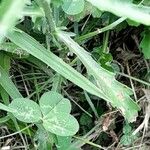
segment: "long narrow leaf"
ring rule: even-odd
[[[5,35],[8,31],[9,30],[14,26],[17,19],[19,19],[21,13],[24,7],[26,0],[4,0],[1,2],[0,9],[0,44]]]
[[[82,75],[70,66],[67,64],[60,58],[55,55],[51,52],[48,51],[40,44],[34,39],[30,36],[24,32],[20,30],[17,30],[13,32],[10,32],[7,36],[10,40],[23,49],[49,66],[57,72],[83,89],[87,91],[92,94],[104,99],[108,99],[106,97],[99,88],[98,88],[92,83]]]
[[[91,75],[95,78],[95,82],[96,82],[98,87],[100,88],[103,93],[107,98],[106,100],[110,102],[115,107],[119,108],[122,112],[126,119],[131,122],[134,121],[137,115],[137,112],[139,109],[138,105],[130,98],[130,96],[132,93],[131,89],[120,83],[115,79],[115,74],[112,73],[108,71],[103,68],[91,57],[89,53],[84,50],[80,45],[70,38],[70,36],[67,32],[61,31],[58,30],[56,34],[60,41],[62,41],[70,50],[71,51],[76,54],[83,63],[87,69],[90,75]]]
[[[22,97],[22,96],[19,92],[17,88],[16,88],[14,84],[9,77],[5,70],[0,66],[0,83],[1,85],[5,90],[11,97],[11,98],[15,99],[16,98]]]
[[[2,110],[13,113],[14,111],[15,113],[15,109],[9,107],[1,103],[0,104],[0,110]]]
[[[138,22],[146,25],[150,25],[150,7],[143,6],[141,5],[139,6],[132,3],[128,0],[86,0],[89,2],[93,5],[99,9],[103,11],[107,11],[112,13],[118,16],[122,17],[126,17],[136,22]]]

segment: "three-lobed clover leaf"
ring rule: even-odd
[[[78,130],[79,129],[79,125],[76,119],[71,115],[70,116],[71,108],[71,104],[69,100],[65,98],[60,94],[56,92],[50,91],[51,92],[47,92],[42,95],[40,101],[39,100],[39,105],[35,102],[29,99],[25,98],[18,98],[13,100],[9,106],[13,111],[11,111],[16,118],[21,121],[28,123],[35,123],[41,121],[42,121],[44,128],[54,134],[62,136],[71,136],[75,134]]]
[[[43,125],[45,128],[47,130],[55,134],[62,136],[69,136],[73,135],[78,131],[79,127],[77,120],[71,115],[70,116],[71,106],[70,101],[67,99],[63,98],[63,96],[55,92],[50,91],[42,95],[41,99],[40,100],[40,105],[43,116]]]

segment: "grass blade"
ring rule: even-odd
[[[22,96],[18,90],[15,86],[14,84],[9,77],[5,70],[0,66],[0,83],[1,85],[5,90],[11,97],[11,98],[15,99],[16,98],[22,97]]]
[[[150,7],[143,6],[141,5],[139,6],[128,1],[122,0],[86,0],[89,2],[93,5],[99,9],[103,11],[107,11],[112,13],[118,16],[122,17],[126,17],[136,22],[138,22],[149,26],[150,24]]]
[[[139,110],[139,106],[130,98],[130,96],[132,93],[131,89],[120,83],[115,79],[115,74],[106,70],[99,65],[90,55],[90,54],[83,49],[80,45],[70,38],[70,36],[67,32],[61,31],[58,30],[56,34],[60,41],[62,41],[70,50],[71,51],[77,55],[78,57],[83,63],[87,69],[87,70],[94,78],[97,85],[101,90],[105,96],[107,101],[111,103],[114,107],[116,107],[121,110],[126,119],[130,122],[134,121],[136,119],[138,110]]]
[[[1,103],[0,104],[0,110],[2,110],[13,113],[14,111],[15,113],[15,109],[13,109]]]
[[[40,44],[34,39],[30,36],[24,32],[20,30],[17,30],[13,32],[10,32],[7,36],[10,40],[23,49],[49,66],[57,72],[83,89],[87,91],[92,94],[102,98],[106,99],[105,95],[103,94],[99,88],[98,88],[92,83],[82,75],[70,66],[67,64],[61,59],[52,53],[48,51]]]
[[[15,23],[20,16],[21,18],[20,13],[21,13],[23,9],[25,4],[25,0],[4,0],[1,2],[0,9],[0,44],[2,40],[7,33],[9,29],[10,30],[15,24]]]

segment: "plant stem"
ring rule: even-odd
[[[78,42],[81,42],[90,38],[92,38],[92,37],[97,35],[106,31],[111,30],[118,25],[127,19],[127,17],[122,17],[120,18],[114,22],[107,26],[100,29],[98,29],[95,31],[84,35],[77,38],[74,39]],[[145,0],[140,0],[142,1],[137,5],[140,6],[143,2]]]
[[[129,78],[138,82],[144,84],[148,86],[150,86],[150,83],[147,82],[139,79],[126,74],[119,72],[116,73],[118,74],[125,77]]]
[[[104,37],[103,42],[103,49],[102,47],[103,53],[109,53],[109,51],[107,47],[108,47],[108,43],[110,31],[107,31]]]
[[[101,149],[104,150],[105,150],[107,149],[99,145],[89,141],[89,140],[75,136],[73,136],[73,137],[86,143],[87,144],[88,144]]]
[[[22,129],[14,133],[0,137],[0,140],[6,138],[13,136],[17,134],[21,134],[22,132],[23,131],[28,129],[34,125],[32,124],[30,125],[29,125]]]
[[[100,29],[98,29],[95,31],[84,35],[74,39],[76,40],[76,41],[81,43],[81,42],[90,38],[92,38],[92,37],[104,32],[112,29],[125,20],[126,20],[126,17],[121,17],[123,18],[120,18],[114,22],[107,26]]]
[[[50,7],[50,3],[49,5],[48,2],[45,0],[37,0],[38,4],[41,6],[44,11],[46,19],[47,19],[47,24],[48,22],[50,32],[52,33],[56,30],[56,26],[55,23],[53,19],[52,11]]]

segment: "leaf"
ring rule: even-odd
[[[0,84],[11,97],[11,98],[15,99],[16,98],[22,97],[22,96],[14,84],[9,77],[6,71],[0,66]]]
[[[43,115],[45,115],[45,116],[49,114],[49,112],[54,114],[54,115],[58,113],[62,113],[66,112],[65,113],[69,114],[71,110],[71,105],[69,100],[64,98],[63,97],[62,95],[56,92],[52,91],[48,92],[47,92],[42,95],[40,99],[40,102],[39,102],[41,110]],[[63,112],[62,111],[63,109]]]
[[[63,4],[63,0],[52,0],[52,2],[54,6],[54,7],[58,7],[62,5]]]
[[[0,44],[0,51],[5,51],[11,53],[12,53],[12,56],[14,54],[19,56],[19,58],[26,58],[30,55],[25,51],[21,49],[21,48],[14,44],[10,42],[2,42],[4,43]]]
[[[70,38],[70,37],[66,32],[58,30],[56,36],[57,34],[58,39],[64,43],[70,50],[71,52],[75,53],[82,62],[87,69],[88,73],[94,77],[95,81],[95,82],[105,96],[105,100],[111,103],[113,107],[117,107],[120,111],[121,110],[125,118],[130,122],[136,121],[135,120],[138,114],[139,107],[130,97],[130,96],[132,93],[131,89],[124,85],[118,82],[115,78],[115,74],[111,72],[110,72],[103,68],[91,57],[89,53],[84,50],[80,45]]]
[[[67,15],[70,20],[74,22],[78,22],[86,16],[90,14],[91,12],[92,14],[93,8],[93,7],[90,3],[86,2],[85,1],[85,6],[82,12],[79,13],[75,15]]]
[[[1,117],[0,120],[0,125],[3,124],[4,124],[9,121],[10,117],[7,115],[8,116]]]
[[[29,35],[20,30],[17,30],[13,32],[10,32],[7,36],[10,40],[27,52],[40,60],[49,66],[61,75],[72,82],[88,92],[101,98],[104,98],[105,100],[105,95],[103,94],[102,93],[100,89],[98,88],[86,78],[70,66],[63,61],[58,57],[51,52],[50,52]]]
[[[69,147],[71,143],[71,137],[67,137],[57,136],[57,140],[58,144],[55,146],[57,146],[57,150],[67,150],[68,146]]]
[[[144,55],[145,59],[150,59],[150,31],[146,31],[148,32],[145,32],[142,40],[140,44],[140,46],[142,49],[142,51]]]
[[[50,113],[46,116],[48,117],[44,119],[43,122],[43,126],[44,126],[46,130],[50,131],[52,133],[57,134],[55,135],[66,136],[71,136],[75,134],[76,134],[76,133],[79,129],[79,125],[77,121],[73,116],[69,115],[66,114],[62,112],[62,114],[56,114],[54,115]]]
[[[131,26],[137,27],[141,24],[139,23],[138,23],[129,19],[127,19],[127,23]]]
[[[45,130],[42,125],[38,125],[38,130],[36,131],[34,139],[37,143],[37,149],[40,150],[52,150],[53,144],[54,143],[53,134],[48,131]]]
[[[128,124],[126,124],[123,128],[123,133],[126,134],[130,134],[132,131],[132,127]]]
[[[132,128],[128,123],[123,127],[123,131],[124,135],[121,137],[120,142],[122,145],[127,145],[125,146],[130,145],[138,138],[137,135],[133,135],[132,132]]]
[[[107,11],[112,13],[118,16],[127,18],[139,23],[145,24],[146,25],[150,25],[150,7],[140,5],[140,6],[137,5],[130,2],[131,1],[121,0],[86,0],[96,7],[102,11]]]
[[[101,66],[107,70],[113,72],[113,68],[111,67],[111,63],[113,59],[111,54],[109,53],[105,53],[103,52],[100,57],[99,61]]]
[[[15,109],[9,107],[1,103],[0,104],[0,110],[3,110],[9,112],[13,112],[11,113],[15,112]]]
[[[120,143],[123,145],[127,146],[131,144],[132,144],[133,140],[132,135],[123,135],[120,140]]]
[[[0,65],[0,83],[4,90],[3,89],[3,93],[1,93],[1,95],[5,104],[8,105],[9,103],[9,95],[13,98],[15,99],[16,98],[22,97],[22,96],[14,84],[11,80],[8,73],[9,72],[10,62],[9,57],[7,57],[7,60],[2,60],[1,59],[1,63],[3,61],[3,67],[4,67],[3,69]],[[18,131],[20,131],[20,126],[19,126],[17,121],[15,117],[11,114],[13,113],[8,113],[8,115],[13,122],[15,126],[15,129]],[[21,137],[22,137],[22,133],[19,133]],[[11,128],[13,127],[9,124],[9,125]],[[11,109],[10,106],[9,109]],[[9,94],[8,96],[7,93]]]
[[[17,20],[18,19],[19,19],[21,12],[23,9],[25,5],[26,0],[2,0],[2,1],[0,5],[0,44],[1,42],[6,34],[7,34],[8,31],[11,30]]]
[[[17,111],[13,112],[13,115],[19,120],[23,122],[30,123],[32,122],[36,122],[40,121],[40,120],[42,117],[41,111],[39,106],[38,105],[38,104],[33,101],[26,98],[16,98],[18,99],[14,99],[9,106],[11,108],[16,110]]]
[[[150,6],[150,1],[148,0],[144,0],[143,4],[147,6]]]
[[[84,10],[84,6],[85,2],[84,0],[63,0],[63,3],[62,8],[64,11],[66,13],[70,15],[75,15],[80,13]]]
[[[101,11],[96,7],[93,6],[91,11],[93,18],[100,18],[102,14],[102,11]]]
[[[42,95],[42,96],[39,103],[40,103],[40,107],[43,114],[43,119],[42,117],[43,123],[43,127],[44,125],[45,129],[57,135],[64,136],[69,136],[73,135],[78,131],[79,127],[78,123],[74,117],[70,115],[71,107],[70,101],[67,99],[63,98],[63,96],[58,93],[51,91]]]

